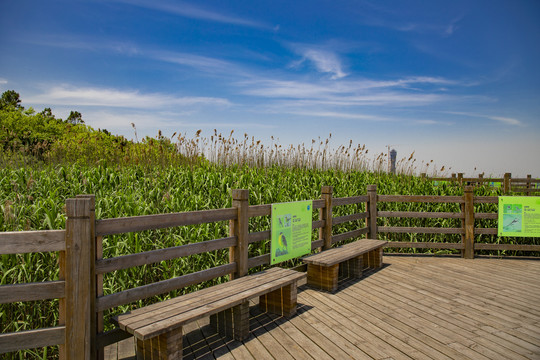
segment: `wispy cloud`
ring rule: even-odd
[[[229,24],[264,29],[272,29],[274,28],[262,22],[229,14],[212,9],[205,8],[184,2],[136,0],[115,0],[118,2],[148,9],[150,9],[189,18]]]
[[[52,87],[42,94],[27,99],[28,102],[33,103],[56,105],[87,106],[120,107],[142,109],[152,109],[165,107],[178,106],[208,105],[215,106],[227,106],[231,105],[227,99],[211,97],[177,97],[167,94],[155,93],[143,94],[136,90],[126,91],[116,89],[84,87],[77,87],[64,85]]]
[[[514,126],[524,126],[524,124],[519,120],[515,118],[506,117],[490,115],[466,112],[446,112],[450,114],[465,116],[468,117],[473,117],[487,119],[503,123],[504,124]]]
[[[302,57],[301,59],[291,64],[291,67],[295,68],[299,67],[306,62],[312,63],[318,72],[331,74],[331,79],[340,79],[346,77],[348,74],[343,69],[342,61],[340,59],[338,55],[335,51],[319,46],[300,44],[292,44],[288,46],[291,47],[293,51]]]
[[[8,81],[6,79],[2,78],[0,78],[0,85],[4,85],[8,83]]]
[[[311,106],[315,104],[335,106],[364,106],[368,105],[407,106],[418,106],[451,99],[451,95],[442,94],[434,92],[411,91],[406,85],[424,83],[452,82],[450,80],[431,78],[414,78],[412,79],[401,79],[385,81],[367,80],[343,81],[336,82],[332,81],[312,82],[285,80],[262,79],[240,82],[239,85],[243,87],[242,93],[248,95],[294,101],[298,105]]]

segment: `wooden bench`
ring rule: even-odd
[[[232,337],[237,340],[243,340],[249,336],[249,300],[258,297],[261,310],[289,317],[296,313],[297,297],[297,281],[306,278],[307,274],[291,270],[276,267],[252,275],[246,276],[208,288],[147,306],[118,316],[113,320],[125,331],[134,335],[136,342],[137,359],[181,359],[183,351],[182,342],[182,326],[193,321],[210,315],[210,323],[220,334]]]
[[[381,240],[361,239],[354,242],[338,247],[326,250],[316,254],[308,256],[302,259],[308,266],[308,276],[307,281],[310,286],[332,292],[336,291],[338,287],[338,280],[339,276],[346,276],[356,278],[361,278],[364,267],[376,269],[382,267],[382,248],[388,242]]]

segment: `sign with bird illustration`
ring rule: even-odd
[[[499,199],[498,226],[498,236],[504,236],[533,237],[540,237],[540,197],[522,196],[501,196]]]
[[[313,211],[312,200],[304,201],[272,204],[271,219],[271,265],[275,264],[307,254],[311,252],[312,215]]]

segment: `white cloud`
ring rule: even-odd
[[[497,116],[488,116],[487,118],[497,121],[501,122],[508,125],[520,126],[523,125],[520,121],[514,118],[503,117]]]
[[[8,83],[8,81],[6,79],[2,78],[0,78],[0,85],[4,85]]]
[[[450,114],[460,115],[468,117],[472,117],[488,119],[503,123],[504,124],[514,126],[522,126],[524,125],[520,120],[513,118],[497,116],[465,112],[447,112]]]
[[[314,46],[301,44],[291,44],[290,46],[294,52],[302,56],[302,59],[291,64],[291,67],[298,67],[307,61],[311,62],[314,65],[318,72],[331,74],[331,80],[340,79],[346,77],[348,74],[343,71],[343,66],[337,54],[333,51],[326,49],[319,48]]]
[[[307,49],[303,54],[304,57],[314,63],[315,66],[319,72],[328,73],[333,74],[331,78],[334,79],[339,79],[348,75],[342,70],[342,66],[340,61],[336,54],[328,51],[319,50],[311,49]]]
[[[135,6],[165,12],[176,15],[190,18],[223,23],[258,28],[271,29],[273,28],[261,22],[224,13],[213,10],[210,10],[184,2],[157,1],[137,0],[117,0],[115,1]]]
[[[56,86],[49,89],[44,93],[27,99],[28,102],[33,103],[52,105],[91,106],[118,107],[122,107],[144,109],[150,109],[175,106],[210,105],[213,106],[226,106],[231,105],[227,99],[210,97],[177,97],[166,94],[154,93],[146,94],[142,94],[138,91],[124,91],[115,89],[84,87],[62,86]]]

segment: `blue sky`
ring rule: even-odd
[[[233,128],[241,137],[244,133],[264,141],[276,136],[282,144],[311,144],[311,139],[326,138],[332,133],[331,145],[365,144],[372,154],[386,152],[386,144],[397,149],[399,159],[414,151],[418,162],[433,160],[439,169],[443,165],[452,172],[499,174],[509,171],[515,175],[540,174],[540,0],[496,1],[228,1],[78,0],[54,1],[0,0],[0,91],[12,89],[20,93],[24,107],[32,106],[39,111],[49,106],[58,117],[66,118],[71,110],[79,111],[88,125],[133,138],[132,122],[136,124],[139,136],[156,136],[159,129],[168,137],[177,131],[191,136],[200,128],[207,137],[216,129],[227,135]]]

